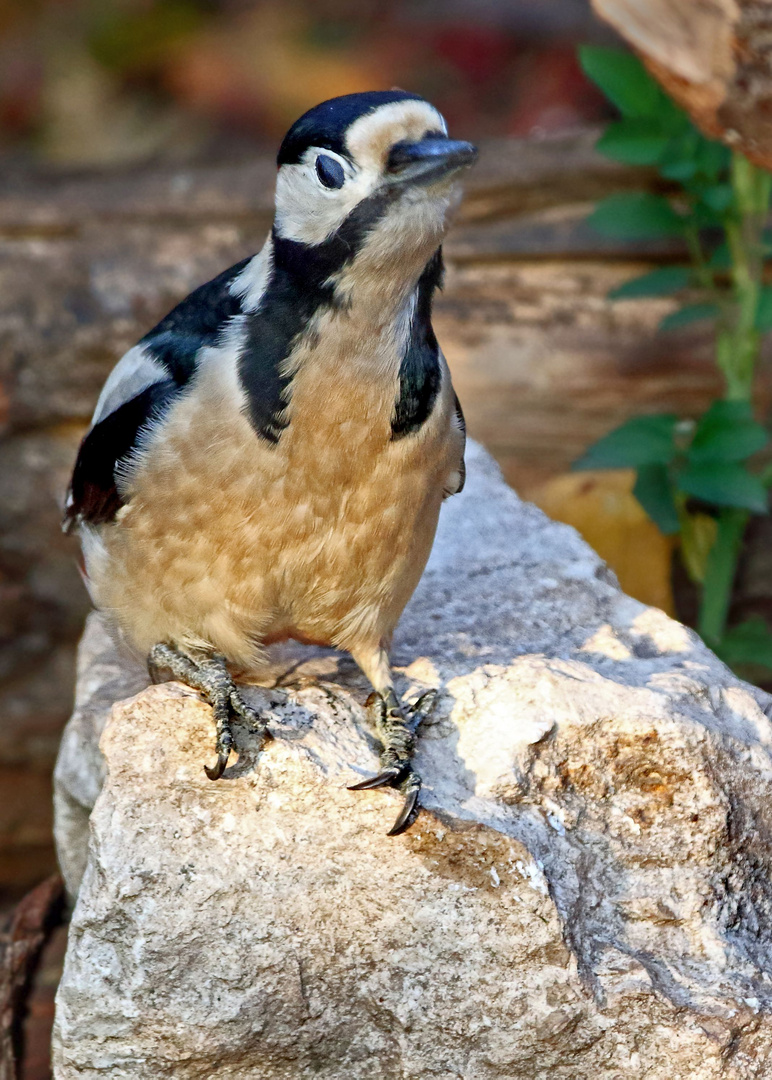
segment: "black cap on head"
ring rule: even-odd
[[[376,91],[345,95],[325,101],[309,110],[294,123],[283,140],[277,158],[278,166],[298,163],[309,145],[331,150],[343,156],[347,156],[345,145],[345,132],[355,120],[383,105],[406,100],[424,100],[418,95],[404,91],[392,90],[388,91]]]

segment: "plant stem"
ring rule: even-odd
[[[735,151],[732,158],[731,178],[734,197],[732,210],[724,225],[731,257],[733,296],[717,335],[717,361],[726,379],[726,399],[751,402],[761,336],[755,325],[761,289],[763,262],[762,234],[769,205],[772,176],[754,166],[747,158]],[[726,507],[719,513],[716,537],[707,560],[697,628],[707,644],[714,648],[719,647],[725,631],[740,550],[750,516],[749,511]]]
[[[734,196],[732,214],[726,219],[725,230],[732,263],[733,309],[719,331],[717,343],[717,361],[726,378],[726,397],[730,400],[751,401],[753,383],[760,345],[760,335],[755,325],[760,294],[763,259],[762,235],[769,203],[771,176],[755,166],[737,151],[732,158],[731,181]]]
[[[750,516],[748,511],[727,507],[720,512],[716,538],[708,558],[698,618],[698,631],[705,642],[714,649],[719,646],[724,635],[738,560],[746,527]]]
[[[685,230],[685,238],[697,282],[702,288],[711,293],[716,294],[716,290],[713,273],[709,267],[703,250],[698,225],[692,220],[688,220]]]

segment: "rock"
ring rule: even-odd
[[[149,680],[146,667],[116,644],[107,632],[99,614],[91,613],[79,646],[74,711],[63,733],[54,774],[55,836],[59,863],[67,889],[72,897],[77,894],[86,865],[90,815],[102,787],[105,775],[104,759],[99,748],[99,740],[113,705],[147,687]]]
[[[706,1080],[768,1076],[772,1034],[771,740],[770,698],[734,677],[688,629],[623,595],[607,569],[571,528],[553,523],[507,488],[488,455],[471,447],[467,490],[445,506],[431,562],[401,622],[394,645],[400,692],[410,699],[429,685],[442,688],[435,715],[422,731],[417,764],[425,780],[422,812],[412,830],[395,840],[384,835],[398,808],[396,792],[349,793],[345,786],[375,768],[378,757],[362,706],[367,687],[348,658],[299,646],[276,653],[253,699],[267,712],[275,739],[259,754],[244,729],[237,733],[240,758],[215,785],[202,773],[214,747],[211,710],[179,683],[149,688],[116,703],[95,749],[110,701],[136,691],[144,673],[120,661],[95,616],[82,645],[78,707],[65,736],[57,771],[57,839],[68,884],[74,890],[85,862],[57,1004],[54,1052],[56,1080],[111,1078],[495,1078]],[[84,819],[92,803],[87,861]]]

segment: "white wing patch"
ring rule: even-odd
[[[92,419],[92,427],[152,385],[170,377],[167,369],[148,352],[144,346],[138,345],[130,349],[121,359],[108,377],[98,400]]]

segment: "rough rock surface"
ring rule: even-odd
[[[58,843],[68,883],[75,889],[85,860],[85,817],[91,805],[90,838],[57,1006],[56,1078],[455,1078],[708,1080],[772,1076],[772,907],[770,821],[772,738],[769,697],[737,680],[686,628],[622,595],[607,570],[577,534],[518,500],[483,451],[470,449],[468,490],[445,506],[431,563],[400,625],[393,652],[408,699],[428,685],[442,687],[436,714],[423,730],[418,757],[426,807],[410,832],[394,840],[384,835],[399,805],[395,793],[350,793],[345,786],[376,767],[375,747],[362,706],[367,688],[350,662],[334,653],[298,648],[277,655],[254,699],[268,711],[275,740],[257,755],[246,730],[238,733],[240,756],[216,785],[206,779],[201,765],[212,758],[212,715],[196,694],[176,684],[150,688],[116,704],[95,748],[111,700],[133,694],[144,678],[140,667],[119,659],[95,616],[84,639],[78,708],[65,737],[57,772]]]

